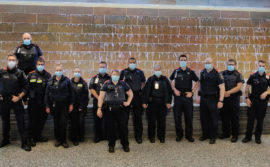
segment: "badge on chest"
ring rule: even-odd
[[[98,84],[99,80],[98,76],[97,78],[96,78],[94,83],[97,84]]]
[[[159,82],[155,82],[154,85],[154,89],[159,89]]]

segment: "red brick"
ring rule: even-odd
[[[61,42],[93,42],[94,37],[92,36],[94,35],[84,34],[80,34],[74,33],[76,34],[72,34],[68,33],[70,34],[61,34],[59,35],[60,41]]]
[[[158,16],[158,9],[154,9],[138,8],[127,8],[127,15],[140,16]]]
[[[15,23],[19,22],[26,23],[36,23],[36,15],[34,14],[30,14],[14,13],[3,13],[2,16],[2,22],[15,22]]]
[[[114,32],[114,27],[107,25],[84,25],[83,28],[83,32],[86,33],[110,33]]]
[[[68,32],[77,33],[81,33],[82,31],[83,26],[79,25],[62,24],[49,24],[48,31],[51,32]]]
[[[138,25],[157,25],[158,21],[158,17],[143,16],[139,16],[138,19]]]
[[[64,14],[93,14],[93,8],[91,7],[84,7],[68,6],[60,6],[59,9],[59,13]]]
[[[59,7],[57,6],[33,6],[27,5],[25,6],[24,7],[24,12],[27,13],[36,13],[51,14],[58,14],[59,12]]]
[[[246,11],[221,11],[221,17],[224,18],[250,18],[250,12]]]
[[[24,6],[22,5],[2,5],[4,4],[0,5],[0,13],[23,13],[24,11]]]
[[[136,26],[137,22],[137,17],[131,16],[125,17],[127,16],[105,16],[105,24],[114,24],[133,25],[135,24]]]
[[[94,16],[84,15],[74,15],[76,16],[71,16],[71,23],[80,24],[93,24],[94,22]]]
[[[259,20],[255,20],[245,19],[246,20],[242,19],[232,19],[231,22],[231,26],[234,27],[259,27]]]
[[[18,23],[14,24],[14,32],[47,32],[48,30],[48,24],[35,24],[35,23],[33,24],[29,23],[31,24],[27,23]]]
[[[37,22],[40,23],[70,23],[70,16],[68,15],[64,15],[48,14],[38,14],[37,17],[38,15],[37,19],[38,18]]]
[[[36,34],[32,34],[32,37],[34,41],[48,41],[55,42],[59,42],[59,35],[58,35],[54,33],[40,33]]]
[[[111,8],[99,7],[95,7],[94,10],[94,15],[112,15],[125,16],[126,14],[126,8]]]
[[[220,17],[220,11],[214,10],[190,10],[190,17],[206,17],[204,18],[213,17]]]
[[[9,31],[7,32],[12,31],[13,31],[13,24],[11,23],[3,23],[1,24],[0,25],[0,31],[5,31],[3,32]]]
[[[189,17],[189,10],[177,9],[159,9],[159,17],[168,16],[184,17]]]

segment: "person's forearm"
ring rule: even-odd
[[[196,82],[192,90],[192,91],[194,94],[197,90],[200,84],[199,80],[198,82]]]
[[[220,94],[219,101],[223,101],[224,98],[225,88],[224,84],[221,84],[220,87]]]
[[[242,82],[241,84],[237,84],[237,86],[229,90],[230,95],[231,94],[236,93],[240,91],[241,91],[242,86]]]
[[[97,99],[99,98],[99,96],[96,91],[97,90],[91,89],[90,90],[91,94]]]
[[[25,95],[24,91],[23,93],[22,91],[19,95],[19,98],[22,99]]]
[[[245,97],[248,97],[249,95],[249,94],[250,90],[249,92],[250,86],[248,85],[246,85],[245,92]]]

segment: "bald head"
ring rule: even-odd
[[[31,35],[29,33],[25,33],[22,35],[22,39],[25,40],[32,40]]]
[[[205,63],[208,64],[212,64],[213,61],[211,57],[207,57],[205,60]]]
[[[213,69],[213,61],[211,57],[207,57],[209,58],[206,58],[204,64],[205,62],[205,67],[208,71],[212,69]]]
[[[160,71],[161,70],[161,66],[157,64],[155,64],[154,67],[154,71]]]

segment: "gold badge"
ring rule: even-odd
[[[80,87],[84,86],[81,84],[76,85],[79,87]]]
[[[95,80],[95,84],[98,84],[99,80],[99,78],[96,78]]]
[[[32,79],[31,78],[30,83],[36,82],[36,79]]]
[[[154,85],[155,89],[159,89],[159,83],[157,82],[155,82],[155,87]]]
[[[43,81],[39,79],[38,81],[37,79],[37,83],[42,83]]]

